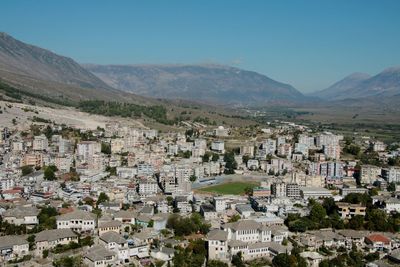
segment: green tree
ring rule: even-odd
[[[23,176],[30,174],[33,172],[33,167],[29,165],[26,165],[21,167],[22,175]]]
[[[209,162],[210,158],[210,153],[206,152],[203,156],[202,158],[202,162]]]
[[[100,203],[108,202],[109,200],[109,198],[107,194],[103,192],[101,192],[97,200],[97,205],[102,204]]]
[[[315,203],[314,203],[311,209],[309,218],[314,222],[321,222],[326,216],[327,215],[325,210],[323,206],[317,202]]]
[[[101,152],[105,154],[110,155],[111,153],[111,144],[103,142],[101,144]]]
[[[195,182],[197,179],[197,178],[195,175],[191,175],[189,179],[190,179],[191,182]]]
[[[212,160],[213,162],[217,162],[219,159],[219,155],[214,153],[212,155]]]
[[[224,173],[227,174],[232,174],[236,173],[233,171],[237,168],[237,164],[234,157],[234,153],[232,152],[226,152],[224,155],[225,168]]]
[[[209,262],[208,260],[207,267],[229,267],[227,263],[221,261],[215,260],[210,260]]]
[[[55,175],[55,173],[57,170],[56,166],[52,165],[48,166],[46,166],[44,172],[44,179],[46,180],[53,181],[57,179]]]
[[[333,214],[337,212],[338,208],[333,198],[325,198],[322,205],[326,211],[327,214],[329,215]]]
[[[242,254],[243,253],[239,252],[237,254],[232,256],[232,260],[231,263],[236,267],[245,267],[245,265],[242,258]]]
[[[273,258],[272,262],[272,266],[275,267],[287,267],[292,266],[291,262],[290,257],[287,253],[280,253]]]
[[[393,182],[389,183],[389,184],[387,188],[388,191],[390,192],[394,192],[396,189],[396,184]]]
[[[234,215],[230,218],[228,222],[231,223],[239,221],[241,218],[241,216],[237,214]]]
[[[359,230],[363,228],[364,222],[364,216],[358,215],[356,215],[350,219],[348,224],[349,228],[356,230]]]

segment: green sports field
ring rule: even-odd
[[[212,193],[221,194],[227,194],[240,195],[245,193],[245,189],[248,187],[254,187],[259,186],[259,183],[255,182],[231,182],[227,183],[205,187],[198,190],[199,191]]]

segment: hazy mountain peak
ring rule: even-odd
[[[400,73],[400,66],[394,66],[387,68],[380,73]]]
[[[388,68],[374,76],[362,73],[355,73],[348,76],[329,87],[329,88],[313,93],[313,95],[318,97],[332,100],[337,99],[358,98],[362,98],[375,96],[386,97],[394,96],[400,94],[400,66],[396,66]]]
[[[345,77],[343,80],[346,79],[358,79],[362,80],[367,79],[371,77],[372,76],[366,73],[358,72],[354,72],[356,73],[353,73]]]

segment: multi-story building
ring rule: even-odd
[[[38,217],[39,211],[36,207],[31,207],[17,206],[17,207],[10,209],[6,210],[2,216],[3,220],[11,224],[18,225],[24,225],[33,227],[39,223]]]
[[[35,242],[36,246],[35,253],[38,256],[42,256],[44,250],[48,250],[57,246],[58,245],[67,245],[71,242],[79,243],[78,242],[78,235],[75,233],[70,229],[54,229],[50,230],[45,230],[36,234],[35,235]]]
[[[48,140],[46,136],[42,134],[42,135],[34,137],[32,145],[32,149],[38,151],[48,150]]]
[[[393,183],[391,182],[398,183],[400,182],[400,167],[388,167],[390,168],[386,168],[382,169],[382,177],[389,183]]]
[[[338,210],[338,212],[341,218],[344,219],[349,219],[357,215],[364,216],[366,215],[366,207],[361,205],[362,204],[353,204],[342,202],[337,202]]]
[[[91,141],[83,141],[79,143],[78,142],[76,152],[78,159],[82,160],[84,162],[88,162],[92,159],[94,155],[101,152],[101,145],[99,142]]]
[[[274,182],[271,186],[271,192],[273,196],[277,198],[282,197],[286,197],[286,183],[282,181],[276,181],[278,182]]]
[[[254,156],[254,145],[250,144],[248,144],[240,146],[240,155],[244,156],[246,155],[252,157]]]
[[[315,145],[315,138],[304,134],[300,134],[298,138],[298,143],[300,144],[304,144],[308,147],[314,147]]]
[[[296,183],[289,183],[287,184],[286,185],[286,196],[290,198],[297,199],[301,198],[300,190],[300,186]]]
[[[230,261],[231,257],[241,251],[244,260],[248,260],[263,257],[270,256],[271,248],[278,244],[272,242],[271,231],[268,227],[261,224],[253,220],[243,220],[236,222],[223,225],[223,230],[212,230],[207,236],[209,260]]]
[[[33,154],[25,154],[24,156],[23,165],[35,166],[39,167],[43,167],[44,163],[43,160],[43,154],[37,152]]]
[[[323,146],[323,153],[325,154],[326,158],[330,159],[339,160],[340,158],[341,149],[339,144],[328,144]]]
[[[158,188],[158,184],[154,181],[141,181],[138,186],[138,191],[141,196],[149,196],[157,194]]]
[[[223,197],[214,197],[213,200],[213,204],[215,208],[216,212],[222,212],[226,210],[226,199]]]
[[[14,179],[10,178],[1,178],[0,181],[0,192],[3,191],[12,189],[15,185],[15,183]]]
[[[309,146],[307,144],[301,143],[295,143],[295,145],[294,152],[296,153],[300,153],[306,157],[310,156],[309,155]]]
[[[0,236],[0,252],[1,250],[0,258],[0,262],[7,262],[7,261],[24,257],[25,255],[29,255],[29,243],[26,239],[21,236],[14,235],[12,236]]]
[[[316,199],[323,198],[327,198],[332,197],[332,193],[328,190],[324,188],[314,187],[304,187],[300,188],[301,195],[303,199],[307,200],[311,198]]]
[[[211,145],[211,150],[221,153],[224,153],[225,150],[224,141],[213,141]]]
[[[362,165],[361,167],[360,178],[360,182],[363,184],[371,184],[377,179],[380,174],[381,176],[381,168],[377,166],[371,165]]]
[[[94,231],[96,227],[96,215],[90,212],[87,212],[79,210],[75,210],[75,211],[61,215],[57,216],[56,220],[57,224],[57,229],[70,229],[76,232],[82,233],[87,232],[94,232]]]
[[[292,153],[292,145],[288,143],[283,143],[285,144],[280,144],[278,147],[277,152],[278,156],[283,156],[289,158],[291,157]]]
[[[276,149],[277,149],[276,140],[272,139],[267,139],[262,142],[262,151],[264,155],[275,155]]]
[[[373,143],[372,141],[370,145],[373,150],[373,151],[378,152],[382,152],[386,150],[386,144],[380,141],[374,141]]]

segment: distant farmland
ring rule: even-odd
[[[228,182],[230,183],[225,183],[217,185],[214,185],[198,189],[198,191],[211,193],[227,195],[228,194],[236,195],[240,195],[245,193],[245,189],[248,187],[255,188],[253,187],[259,186],[259,183],[255,182]]]

